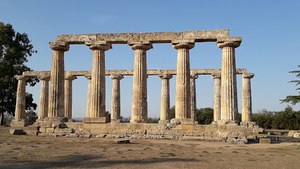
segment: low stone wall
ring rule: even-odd
[[[213,141],[223,141],[233,143],[247,143],[249,139],[256,139],[260,129],[258,126],[252,125],[238,125],[234,123],[224,124],[199,125],[193,124],[180,124],[176,125],[168,123],[116,123],[94,124],[79,123],[75,122],[48,121],[39,122],[33,125],[36,127],[31,126],[24,130],[28,134],[43,135],[59,137],[84,137],[88,138],[95,137],[102,138],[106,137],[113,138],[126,138],[137,139],[141,138],[150,139],[167,139],[190,140]],[[37,132],[31,131],[33,130],[37,130]]]

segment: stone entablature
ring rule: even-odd
[[[73,34],[61,35],[57,36],[56,40],[58,41],[65,42],[69,44],[82,44],[97,43],[108,42],[112,44],[133,44],[140,43],[144,44],[155,43],[170,43],[177,42],[181,40],[187,40],[191,42],[214,42],[220,39],[229,38],[229,32],[228,28],[223,30],[211,30],[195,31],[173,32],[162,32],[140,33],[119,33],[97,34]]]

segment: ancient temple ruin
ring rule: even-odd
[[[206,31],[166,32],[144,33],[87,34],[59,35],[55,42],[50,42],[50,48],[53,50],[51,71],[29,72],[25,72],[21,75],[16,76],[19,82],[18,85],[15,119],[12,123],[12,127],[25,126],[26,122],[23,120],[25,115],[25,102],[26,78],[35,76],[39,78],[41,82],[41,89],[39,106],[37,132],[40,133],[55,133],[55,129],[49,125],[55,121],[62,122],[72,118],[72,81],[79,76],[83,76],[87,78],[88,82],[88,90],[87,109],[86,116],[81,124],[77,123],[67,122],[65,128],[73,128],[72,134],[80,128],[84,130],[84,132],[94,134],[110,134],[108,133],[131,135],[137,130],[140,132],[145,130],[149,132],[159,130],[157,135],[164,135],[167,127],[169,131],[169,135],[172,135],[172,130],[180,130],[183,136],[197,136],[201,135],[208,138],[207,129],[218,130],[219,134],[212,134],[216,141],[225,137],[220,135],[220,130],[217,126],[229,124],[229,128],[223,130],[244,131],[244,137],[257,133],[257,129],[250,121],[250,117],[252,112],[251,103],[251,87],[250,80],[255,75],[250,73],[244,68],[236,68],[235,57],[235,48],[239,47],[242,41],[241,37],[229,37],[229,30],[208,30]],[[211,75],[214,82],[214,124],[204,127],[195,123],[196,97],[196,93],[195,84],[197,77],[203,75]],[[221,69],[190,69],[189,51],[195,46],[195,43],[204,43],[207,42],[216,42],[218,48],[222,49],[222,65]],[[174,50],[177,50],[177,70],[148,70],[146,62],[147,51],[153,48],[153,43],[172,43]],[[64,71],[64,52],[69,51],[69,46],[74,44],[85,45],[93,51],[93,62],[91,71]],[[105,70],[105,52],[112,49],[112,45],[117,45],[120,44],[128,44],[134,53],[134,66],[133,70]],[[158,76],[162,79],[161,94],[161,101],[160,124],[147,124],[146,121],[148,117],[147,104],[147,76]],[[129,124],[124,124],[120,123],[120,117],[122,113],[120,110],[120,90],[121,80],[126,76],[133,76],[133,85],[132,108],[131,119]],[[169,110],[170,108],[170,98],[169,81],[172,77],[176,79],[176,92],[175,119],[176,125],[170,128]],[[242,121],[241,125],[235,124],[235,116],[238,112],[237,87],[236,75],[242,75]],[[105,114],[106,110],[105,76],[110,76],[112,80],[111,120],[109,120]]]

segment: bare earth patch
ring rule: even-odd
[[[116,144],[115,139],[103,138],[61,138],[20,135],[21,136],[8,135],[9,127],[0,127],[0,169],[15,169],[13,168],[27,169],[78,168],[112,168],[137,169],[141,168],[145,169],[150,168],[160,169],[177,168],[250,168],[256,169],[261,168],[271,169],[278,168],[298,169],[300,165],[300,143],[286,143],[266,145],[260,144],[248,144],[244,145],[215,142],[184,141],[172,140],[145,140],[143,139],[131,140],[131,144]]]

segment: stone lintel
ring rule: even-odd
[[[159,32],[137,33],[115,33],[93,34],[69,34],[61,35],[57,36],[56,41],[62,41],[66,42],[70,44],[84,44],[90,41],[107,41],[113,44],[128,44],[134,42],[140,42],[163,43],[170,43],[175,40],[193,40],[196,42],[206,42],[204,41],[213,42],[220,38],[225,38],[229,37],[229,29],[224,29],[222,30],[201,30],[195,31],[173,32]]]
[[[206,75],[219,74],[221,73],[221,69],[191,69],[191,74],[200,75]],[[49,71],[25,71],[24,73],[23,71],[23,76],[30,77],[49,76],[50,76],[51,72]],[[152,75],[158,75],[165,74],[176,75],[176,70],[168,70],[152,69],[154,70],[149,69],[148,71],[147,69],[147,74],[151,76]],[[133,74],[133,70],[106,70],[106,76],[109,76],[115,74],[119,74],[125,76],[132,76]],[[90,73],[92,73],[89,71],[65,71],[65,75],[68,74],[68,75],[77,76],[83,76],[87,77],[91,75]],[[238,68],[237,70],[236,68],[236,73],[239,74],[248,73],[247,70],[247,69],[242,68]],[[22,76],[20,75],[15,75],[18,76]]]

